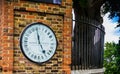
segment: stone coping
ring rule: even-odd
[[[71,74],[104,74],[105,69],[103,68],[99,69],[95,69],[83,70],[73,70],[72,69]]]

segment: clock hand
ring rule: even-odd
[[[43,54],[47,57],[45,53],[45,51],[42,46],[41,44],[40,44],[42,51]]]
[[[37,35],[38,43],[39,45],[40,43],[39,34],[38,33],[38,29],[36,28]]]
[[[42,54],[43,52],[45,55],[45,51],[42,46],[40,41],[40,37],[38,33],[38,28],[36,29],[37,33],[38,43],[40,46],[42,50]]]

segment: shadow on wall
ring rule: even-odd
[[[61,4],[62,0],[29,0],[29,1],[42,2],[50,3],[57,4]]]
[[[0,74],[2,73],[2,67],[0,65]]]

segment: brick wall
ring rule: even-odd
[[[0,36],[1,45],[0,43],[1,48],[0,49],[2,52],[2,53],[0,56],[2,56],[2,60],[0,60],[0,66],[2,66],[2,73],[5,74],[18,74],[16,73],[23,74],[40,74],[38,73],[47,74],[70,74],[71,70],[70,68],[71,60],[71,38],[72,20],[72,13],[71,15],[72,7],[72,0],[62,0],[62,4],[60,5],[43,3],[39,3],[31,2],[23,0],[15,0],[14,2],[9,0],[1,0],[2,4],[0,4],[3,8],[2,13],[3,11],[2,18],[2,22],[0,26],[1,38]],[[57,37],[58,43],[58,47],[56,52],[53,58],[46,63],[45,63],[41,65],[37,65],[31,62],[24,57],[20,50],[19,43],[19,37],[23,29],[29,24],[33,23],[34,22],[41,22],[51,27],[55,33]]]
[[[4,1],[6,0],[1,0],[2,6],[1,5],[2,9],[1,21],[0,28],[0,33],[1,31],[0,35],[0,39],[1,43],[0,44],[1,48],[0,48],[2,53],[1,54],[2,59],[1,62],[2,70],[2,74],[11,74],[12,73],[13,65],[13,18],[12,20],[13,17],[12,4],[8,3],[8,4],[6,4],[7,2]]]
[[[2,24],[1,20],[2,21],[1,17],[2,19],[2,2],[0,2],[0,35],[1,33],[1,22]],[[1,74],[2,70],[1,64],[2,60],[1,62],[2,58],[2,54],[1,56],[2,52],[1,48],[0,49],[0,74]],[[1,47],[1,43],[0,42],[0,47]],[[1,41],[1,37],[0,39]]]
[[[23,12],[15,11],[14,14],[15,14],[14,19],[15,23],[14,30],[14,63],[13,61],[14,65],[14,72],[12,73],[18,73],[18,72],[22,74],[25,73],[34,73],[32,74],[36,73],[38,74],[39,72],[43,74],[47,74],[48,73],[50,74],[51,72],[58,73],[62,73],[62,59],[63,61],[62,57],[63,57],[62,55],[63,51],[62,53],[63,49],[63,40],[62,42],[63,38],[62,34],[63,32],[63,17],[61,16],[49,14],[42,14],[42,13],[40,14],[35,12],[29,13],[31,12]],[[55,33],[57,37],[58,43],[59,44],[56,52],[53,58],[49,61],[48,62],[41,65],[37,65],[31,62],[24,57],[20,50],[19,45],[19,39],[18,41],[20,34],[26,25],[27,26],[29,24],[30,24],[34,22],[43,22],[52,28]]]

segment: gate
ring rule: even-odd
[[[75,25],[73,36],[73,40],[72,44],[73,42],[72,56],[71,54],[72,58],[72,62],[71,69],[74,70],[78,70],[93,69],[102,68],[103,66],[103,60],[104,44],[104,36],[105,32],[104,31],[104,27],[98,22],[89,18],[83,17],[82,17],[78,20],[80,21],[77,21],[73,20],[76,22]]]

